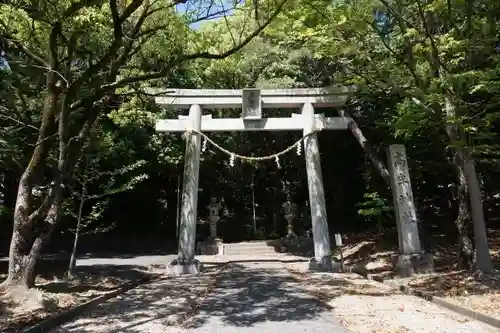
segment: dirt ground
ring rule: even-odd
[[[432,274],[415,275],[409,278],[399,278],[394,274],[391,256],[396,253],[396,247],[385,245],[398,243],[393,241],[394,234],[384,236],[370,234],[362,235],[348,235],[345,240],[342,249],[346,265],[353,267],[358,271],[363,271],[371,275],[389,279],[398,284],[405,284],[415,289],[420,290],[471,309],[500,319],[500,275],[488,275],[457,269],[457,248],[452,246],[444,246],[437,243],[433,252],[436,272]],[[500,263],[500,231],[491,231],[489,235],[490,249],[494,266],[498,267]],[[340,259],[339,252],[335,255]]]
[[[74,272],[74,276],[70,281],[60,276],[50,276],[44,275],[37,277],[35,288],[28,291],[22,290],[13,290],[8,293],[0,294],[0,332],[18,332],[22,329],[33,325],[50,316],[55,315],[63,311],[90,300],[98,296],[114,291],[117,287],[133,278],[144,276],[148,272],[137,270],[130,271],[94,270],[87,269]],[[5,276],[0,276],[1,281]]]
[[[295,263],[288,266],[289,271],[293,273],[295,277],[303,281],[302,286],[310,293],[330,306],[332,311],[341,321],[342,326],[349,332],[356,333],[466,333],[475,332],[490,333],[499,332],[496,328],[468,318],[414,296],[405,295],[389,286],[372,280],[368,280],[355,273],[310,273],[307,269],[307,264],[301,263]]]

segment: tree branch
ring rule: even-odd
[[[145,1],[145,7],[149,7],[149,0],[137,0],[133,0],[131,4],[129,5],[128,5],[123,14],[120,18],[119,23],[120,25],[132,15],[143,3]],[[112,1],[117,1],[115,0],[109,0]]]
[[[177,60],[180,62],[197,59],[223,59],[239,51],[249,43],[267,27],[280,12],[288,0],[282,0],[276,9],[269,18],[250,35],[239,44],[232,48],[220,54],[215,54],[208,52],[202,52],[182,56]],[[126,86],[133,83],[158,79],[163,77],[171,70],[167,66],[164,70],[152,73],[127,78],[108,84],[101,86],[101,89],[109,91]]]
[[[0,114],[0,117],[11,120],[17,123],[26,127],[28,127],[37,131],[40,130],[35,126],[31,125],[16,119],[7,115]],[[0,108],[3,108],[7,110],[7,109],[2,106],[0,106]]]
[[[22,43],[16,40],[7,37],[6,39],[10,41],[16,45],[26,56],[39,65],[45,67],[43,68],[48,68],[50,67],[48,63],[39,55],[38,55],[34,52],[23,46]]]
[[[420,0],[416,0],[419,16],[421,18],[423,27],[424,27],[425,34],[429,40],[432,49],[431,54],[432,58],[435,63],[434,66],[437,67],[438,72],[440,67],[447,72],[449,72],[448,68],[444,65],[439,56],[439,52],[438,48],[430,31],[425,15],[422,4]]]
[[[81,0],[81,1],[74,3],[63,13],[63,17],[62,20],[72,17],[85,7],[91,6],[95,4],[97,4],[103,1],[104,0]]]
[[[117,5],[117,0],[109,0],[110,9],[113,22],[114,36],[115,40],[122,38],[122,29],[120,16],[118,12]]]
[[[192,24],[200,22],[206,20],[211,19],[223,14],[225,15],[229,10],[235,9],[235,7],[234,7],[230,9],[225,9],[199,17],[198,17],[195,19],[189,21],[188,24]]]
[[[122,32],[121,24],[129,18],[144,2],[144,0],[134,0],[131,4],[127,6],[123,14],[119,17],[118,21],[113,21],[114,31],[116,35],[119,31],[121,35],[115,37],[111,45],[104,56],[96,63],[88,68],[70,87],[68,95],[73,96],[83,83],[91,79],[108,64],[109,64],[123,45],[123,30]],[[79,105],[82,103],[77,102],[70,105],[73,110],[75,105]],[[146,0],[145,8],[149,7],[149,1]],[[109,0],[112,2],[116,2],[116,0]],[[116,14],[114,14],[114,19],[116,19]],[[121,27],[118,28],[117,25]]]

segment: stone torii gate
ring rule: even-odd
[[[198,273],[201,269],[201,264],[195,258],[195,248],[201,137],[197,132],[224,131],[259,131],[302,130],[304,137],[304,148],[306,164],[315,257],[310,260],[309,268],[313,270],[327,271],[333,269],[326,209],[317,134],[317,130],[343,130],[347,129],[351,119],[346,117],[325,117],[320,114],[315,114],[315,108],[328,107],[342,107],[350,94],[354,91],[354,87],[329,87],[331,88],[295,89],[269,89],[265,90],[255,89],[232,90],[222,89],[171,89],[165,95],[156,97],[156,104],[184,110],[189,108],[189,116],[180,115],[178,119],[157,120],[156,127],[157,132],[187,132],[180,221],[178,258],[171,262],[167,269],[174,274],[189,274]],[[242,118],[224,118],[216,119],[209,115],[202,116],[202,109],[231,108],[242,108]],[[287,118],[262,118],[262,108],[274,109],[279,108],[301,108],[301,114],[294,114]],[[402,218],[397,214],[399,234],[406,234],[399,226],[408,227],[408,222],[403,223]],[[417,239],[416,246],[411,248],[411,252],[420,252],[420,245]]]
[[[272,89],[264,90],[254,89],[232,90],[219,89],[207,90],[178,89],[169,91],[167,95],[156,97],[156,104],[182,109],[189,109],[189,116],[179,116],[179,120],[158,120],[155,128],[159,132],[183,132],[193,130],[187,137],[182,196],[179,238],[179,249],[178,258],[169,265],[169,270],[175,274],[196,273],[200,271],[201,265],[195,258],[195,244],[201,137],[197,132],[222,131],[261,131],[302,130],[305,137],[304,146],[309,193],[315,256],[310,263],[311,269],[329,270],[333,268],[328,227],[317,134],[312,132],[318,130],[346,130],[350,119],[343,117],[327,117],[315,114],[314,107],[342,107],[354,89],[350,87],[335,87],[326,89]],[[242,107],[242,118],[213,119],[210,115],[202,116],[202,109],[229,108],[239,108]],[[301,114],[293,114],[288,118],[262,118],[262,108],[301,108]]]

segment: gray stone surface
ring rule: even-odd
[[[345,333],[337,319],[326,306],[304,291],[300,283],[287,272],[281,264],[273,263],[234,264],[219,277],[217,285],[200,304],[197,313],[189,318],[183,318],[183,314],[191,308],[193,303],[187,295],[196,287],[207,288],[202,274],[196,277],[183,276],[149,284],[130,291],[100,306],[90,313],[53,331],[53,333],[66,333],[73,332],[86,333],[95,332],[117,333],[160,332],[179,333],[183,332],[202,333],[214,332],[221,333],[245,332],[250,333],[295,333],[304,332]],[[187,296],[188,301],[182,301]],[[179,319],[182,324],[176,323]]]
[[[210,237],[202,241],[197,244],[198,250],[197,248],[197,253],[203,255],[222,255],[224,251],[224,247],[223,240],[219,238],[216,238]]]
[[[338,262],[333,261],[330,257],[325,257],[320,260],[318,260],[315,258],[311,258],[309,262],[309,266],[308,267],[310,271],[317,272],[340,272],[341,270],[341,264]]]
[[[185,260],[174,259],[166,268],[166,273],[170,275],[194,274],[198,274],[203,271],[203,266],[201,262],[195,259]]]
[[[179,259],[186,259],[190,260],[194,258],[195,254],[196,232],[197,211],[198,203],[199,179],[200,156],[201,144],[201,135],[194,133],[190,133],[186,141],[186,147],[181,204],[179,226],[179,246],[178,253]],[[192,105],[189,112],[189,118],[192,122],[193,129],[197,131],[201,131],[202,111],[200,105]]]
[[[306,169],[308,184],[312,226],[315,256],[317,261],[322,263],[327,266],[331,266],[331,264],[325,264],[325,258],[331,258],[331,253],[326,205],[324,191],[321,165],[317,133],[309,134],[315,130],[315,115],[313,106],[309,103],[305,103],[302,108],[302,114],[304,122],[303,136],[307,136],[304,140],[304,149],[306,165]]]
[[[319,302],[312,296],[303,291],[299,281],[295,280],[285,269],[273,263],[249,263],[245,265],[237,265],[217,287],[215,291],[205,299],[200,308],[199,314],[191,320],[188,332],[199,333],[211,332],[230,333],[235,332],[254,333],[258,332],[267,333],[293,333],[297,332],[334,333],[347,333],[345,329],[341,327],[338,320],[325,305]]]
[[[434,272],[434,262],[432,253],[424,253],[405,255],[407,254],[403,254],[395,255],[392,259],[397,272],[399,276],[408,277],[414,274],[426,274]]]
[[[77,258],[76,266],[99,266],[103,265],[108,266],[138,266],[146,268],[151,265],[165,264],[170,262],[177,258],[177,254],[155,255],[135,255],[131,254],[127,255],[112,257],[104,257],[97,255],[91,255],[83,257]]]
[[[389,146],[388,153],[388,165],[391,177],[391,184],[398,232],[399,250],[401,254],[417,254],[421,252],[421,247],[418,228],[416,212],[416,208],[414,203],[409,171],[405,148],[403,145],[395,144]]]
[[[114,258],[110,257],[100,257],[98,256],[86,258],[78,258],[76,265],[78,267],[87,267],[92,266],[98,269],[101,267],[107,267],[111,268],[115,267],[120,270],[130,268],[147,268],[153,265],[165,265],[177,258],[177,254],[170,254],[166,255],[130,255],[122,257],[118,257]],[[231,261],[241,262],[250,261],[268,261],[291,262],[301,261],[308,262],[306,258],[299,256],[288,255],[279,253],[275,253],[267,255],[262,255],[260,252],[255,254],[251,253],[245,255],[241,254],[231,255],[233,254],[219,256],[217,255],[201,255],[196,257],[202,264],[213,263],[225,263]]]

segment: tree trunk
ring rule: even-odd
[[[41,253],[42,247],[44,243],[50,236],[60,212],[60,189],[56,190],[55,199],[42,220],[38,221],[34,220],[26,213],[26,209],[29,205],[31,187],[23,177],[20,181],[19,185],[14,217],[14,224],[9,253],[9,261],[8,276],[1,286],[2,288],[21,287],[28,289],[34,286],[36,275],[36,265]]]
[[[460,252],[460,264],[470,268],[473,258],[474,251],[472,243],[467,235],[467,222],[471,216],[474,232],[474,238],[476,251],[476,268],[484,272],[491,272],[492,268],[483,211],[480,188],[470,148],[467,144],[467,137],[461,128],[454,122],[457,116],[455,108],[451,101],[450,97],[446,97],[445,102],[445,108],[447,119],[446,131],[453,146],[454,154],[453,162],[457,171],[459,187],[458,195],[459,205],[459,211],[456,223],[459,236]]]
[[[25,246],[29,241],[28,237],[22,234],[19,229],[14,229],[11,241],[9,256],[8,278],[2,283],[2,287],[10,288],[11,287],[22,287],[27,289],[33,287],[34,285],[36,274],[36,263],[41,251],[42,243],[42,239],[38,236],[33,243],[30,250],[27,253]]]
[[[370,160],[372,164],[384,180],[389,188],[391,188],[390,174],[385,164],[377,155],[359,127],[352,117],[344,110],[339,109],[338,112],[341,117],[349,117],[352,119],[347,126],[363,150]]]
[[[468,227],[470,223],[470,214],[467,199],[468,195],[465,174],[463,168],[458,165],[456,166],[459,180],[457,198],[458,213],[455,222],[458,237],[457,242],[460,247],[458,255],[458,264],[461,269],[471,269],[473,265],[473,257],[474,251],[472,242],[468,235]]]
[[[76,252],[80,233],[81,223],[84,203],[85,203],[86,188],[86,184],[87,183],[83,182],[82,187],[79,207],[78,211],[77,222],[72,250],[70,259],[67,273],[67,277],[68,279],[72,278],[73,274],[74,268],[76,265]]]
[[[464,171],[467,181],[473,225],[474,235],[474,246],[476,250],[475,265],[478,270],[487,273],[491,273],[492,269],[493,269],[490,254],[488,242],[487,233],[484,217],[483,205],[482,200],[480,187],[473,159],[472,159],[468,153],[464,158]]]
[[[23,286],[28,288],[34,285],[35,266],[36,256],[39,252],[40,245],[34,246],[36,242],[30,243],[36,237],[36,231],[31,228],[23,227],[29,224],[29,218],[26,207],[29,207],[29,203],[31,196],[31,187],[24,174],[19,183],[14,215],[13,229],[9,253],[9,259],[8,276],[6,280],[2,283],[2,287],[14,286]],[[39,243],[38,238],[36,244]]]

